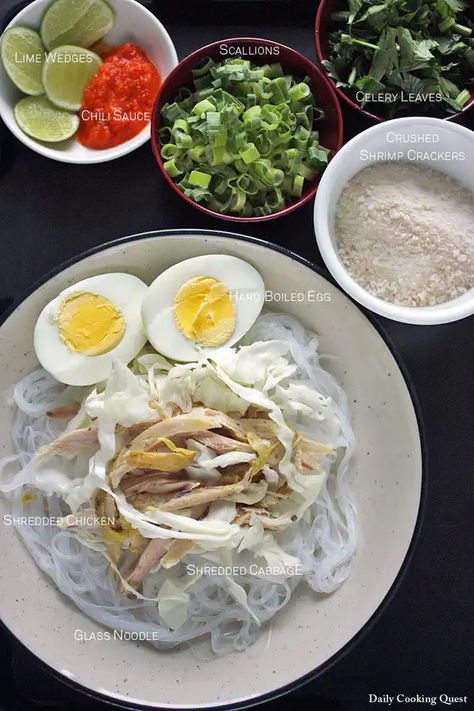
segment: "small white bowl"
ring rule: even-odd
[[[422,325],[442,324],[458,320],[474,313],[474,288],[454,300],[428,307],[412,307],[400,306],[383,300],[370,293],[352,278],[339,256],[335,238],[335,220],[336,208],[340,195],[348,181],[364,168],[385,159],[377,156],[391,152],[401,152],[397,159],[419,165],[424,165],[443,172],[461,183],[474,192],[474,172],[472,168],[472,157],[474,153],[474,133],[467,128],[439,119],[420,117],[410,117],[388,121],[375,125],[355,137],[340,150],[325,170],[317,192],[314,209],[314,224],[317,243],[325,264],[336,281],[355,300],[375,313],[400,322]],[[414,159],[416,151],[453,153],[464,154],[464,159],[450,160]],[[420,141],[420,136],[435,136],[432,143]]]
[[[56,143],[41,142],[26,135],[17,124],[13,112],[17,101],[25,95],[13,85],[0,62],[0,115],[6,125],[20,141],[39,154],[58,161],[79,164],[93,164],[113,160],[131,152],[149,140],[151,133],[150,126],[145,127],[138,135],[126,142],[113,148],[102,150],[92,150],[84,146],[75,138]],[[163,80],[179,62],[173,42],[165,28],[156,17],[136,0],[106,0],[115,12],[115,26],[104,38],[109,45],[120,45],[130,41],[137,44],[157,66]],[[20,25],[39,30],[43,16],[54,0],[35,0],[15,16],[6,29]]]

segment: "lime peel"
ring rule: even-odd
[[[39,34],[28,27],[15,26],[6,30],[3,36],[1,44],[1,59],[6,72],[13,83],[24,93],[31,96],[37,96],[44,93],[42,78],[42,68],[46,57],[46,53]]]
[[[103,0],[55,0],[45,13],[41,27],[41,37],[46,48],[50,50],[63,45],[76,45],[84,47],[90,47],[112,29],[115,23],[114,13],[110,6]]]
[[[49,53],[43,67],[42,78],[45,91],[50,101],[58,107],[71,111],[79,111],[82,103],[84,89],[90,81],[97,73],[102,62],[101,58],[95,53],[81,47],[67,45],[56,48]]]

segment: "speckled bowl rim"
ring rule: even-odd
[[[227,237],[254,244],[277,252],[300,263],[328,281],[346,296],[363,314],[381,337],[393,357],[407,387],[414,410],[419,434],[421,455],[421,485],[418,512],[410,543],[406,555],[390,588],[373,614],[356,634],[330,658],[310,672],[289,683],[261,696],[242,701],[204,706],[199,706],[200,711],[207,709],[238,709],[249,708],[276,699],[298,689],[319,677],[343,658],[361,642],[378,621],[398,590],[403,581],[420,537],[420,533],[426,512],[427,488],[427,441],[418,398],[405,361],[377,318],[348,295],[341,288],[328,272],[318,267],[309,260],[282,246],[271,243],[263,239],[223,230],[215,230],[200,228],[175,228],[169,229],[145,231],[113,240],[83,251],[54,268],[34,283],[8,308],[0,315],[0,328],[15,310],[42,285],[69,267],[87,258],[105,250],[144,238],[155,238],[177,236],[184,233],[195,236]],[[169,710],[169,706],[148,705],[118,700],[89,688],[65,676],[38,657],[19,641],[0,617],[0,625],[20,646],[25,648],[35,659],[39,667],[56,680],[73,690],[91,699],[104,702],[115,708],[148,710],[152,708]],[[178,711],[187,707],[173,706],[174,711]]]

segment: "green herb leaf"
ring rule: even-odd
[[[389,116],[411,113],[404,93],[427,98],[417,98],[411,112],[445,116],[469,101],[469,88],[473,86],[474,52],[474,22],[462,0],[347,0],[333,15],[334,30],[330,35],[330,58],[323,63],[330,77],[352,97],[355,91],[361,89],[367,94],[385,94],[390,97],[395,96],[395,101],[377,105],[377,111]],[[451,84],[443,84],[445,79]]]
[[[382,34],[378,42],[379,48],[375,53],[369,71],[369,77],[380,83],[384,76],[391,73],[399,67],[399,55],[396,42],[397,38],[397,31],[392,28],[387,28]]]

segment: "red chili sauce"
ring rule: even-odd
[[[151,120],[152,109],[161,83],[161,77],[157,68],[140,48],[131,42],[110,51],[106,54],[97,74],[86,87],[80,113],[81,121],[78,133],[79,142],[91,149],[106,149],[122,144],[137,135]]]

